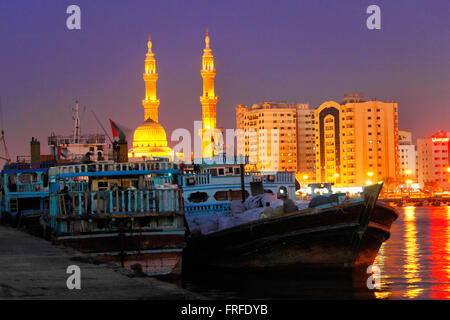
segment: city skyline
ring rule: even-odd
[[[144,91],[141,76],[147,34],[151,32],[159,69],[158,94],[161,101],[160,117],[169,135],[177,127],[193,130],[193,120],[201,120],[201,105],[198,98],[201,93],[202,81],[199,72],[205,29],[209,27],[216,59],[217,121],[217,127],[235,128],[235,107],[239,104],[250,105],[264,100],[309,103],[312,110],[329,100],[340,101],[346,92],[361,91],[368,98],[397,102],[399,106],[399,128],[412,131],[415,139],[429,136],[440,129],[447,130],[446,124],[450,118],[448,62],[449,44],[445,41],[448,29],[443,1],[437,1],[433,7],[421,10],[422,3],[415,1],[393,4],[378,0],[382,15],[382,30],[368,30],[365,25],[367,2],[315,4],[302,2],[281,7],[258,1],[258,7],[234,2],[221,3],[212,10],[204,0],[191,5],[176,2],[145,4],[124,7],[121,3],[111,1],[104,5],[94,6],[85,1],[78,1],[82,14],[82,30],[69,31],[65,26],[67,3],[48,5],[32,1],[28,3],[0,3],[0,31],[5,44],[0,65],[4,71],[1,83],[5,134],[11,156],[28,154],[31,137],[38,137],[46,153],[46,140],[50,133],[70,134],[72,129],[72,109],[76,97],[87,109],[81,117],[81,132],[90,133],[103,131],[91,116],[90,109],[98,113],[104,126],[110,118],[134,128],[142,121],[141,101]]]
[[[278,310],[297,315],[303,300],[450,300],[450,0],[225,0],[95,0],[0,0],[0,237],[0,300],[147,300],[152,311],[160,307],[165,318],[222,317],[278,318]]]

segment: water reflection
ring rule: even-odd
[[[391,294],[391,292],[387,289],[388,277],[385,275],[381,284],[381,290],[379,291],[375,291],[374,293],[376,298],[380,299],[384,299],[388,298]],[[380,268],[381,272],[383,272],[385,265],[385,243],[383,243],[380,248],[379,253],[375,260],[374,265],[376,265]]]
[[[419,274],[419,262],[418,253],[417,232],[415,218],[415,207],[406,207],[404,211],[405,233],[405,244],[406,262],[403,269],[404,269],[406,279],[408,284],[407,283],[406,291],[404,295],[409,298],[414,298],[418,296],[422,293],[423,289],[418,285],[422,280]]]
[[[370,299],[374,298],[383,299],[450,299],[450,206],[445,207],[409,207],[399,208],[400,215],[391,228],[391,238],[381,246],[375,263],[381,270],[381,288],[377,290],[368,290],[365,286],[365,279],[359,283],[350,282],[346,280],[330,278],[325,279],[320,277],[315,279],[300,275],[280,277],[268,276],[263,277],[234,274],[218,274],[204,273],[199,277],[184,277],[182,285],[188,289],[213,298],[231,298],[306,299]]]
[[[431,298],[436,299],[450,299],[450,274],[449,270],[450,266],[450,256],[449,243],[450,239],[449,234],[450,209],[448,206],[445,212],[431,211],[430,216],[431,244],[430,251],[431,249],[431,259],[430,263],[431,267],[431,275],[434,280],[431,289]]]
[[[381,248],[375,262],[381,269],[382,287],[380,291],[375,293],[377,298],[408,299],[450,299],[450,206],[445,207],[408,207],[400,208],[400,217],[393,225],[391,231],[391,237]]]

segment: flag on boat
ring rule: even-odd
[[[59,147],[58,145],[58,154],[59,158],[64,157],[64,158],[68,158],[70,151],[66,148],[68,147],[64,147],[60,145]]]
[[[127,136],[128,134],[131,130],[123,126],[118,124],[110,119],[111,128],[112,128],[113,137],[115,138],[117,137],[119,141],[123,142],[127,141]]]
[[[216,146],[215,141],[213,136],[211,136],[211,140],[212,150],[215,151],[216,151]]]

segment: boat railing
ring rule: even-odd
[[[25,184],[18,184],[17,187],[17,191],[21,193],[25,193],[44,192],[48,192],[48,187],[44,187],[43,183],[27,183]]]
[[[196,174],[187,174],[183,175],[183,186],[202,185],[210,184],[211,180],[211,174],[209,173],[198,173]]]
[[[235,155],[231,156],[227,155],[215,155],[212,157],[205,157],[201,159],[196,159],[196,164],[198,160],[200,162],[199,164],[219,165],[224,164],[247,164],[248,162],[248,156],[240,155]]]
[[[171,176],[156,176],[151,178],[152,181],[150,182],[153,183],[155,185],[161,185],[169,183],[169,184],[172,183],[173,179]]]
[[[95,163],[60,166],[56,168],[59,174],[68,174],[88,172],[96,172],[119,171],[146,171],[167,170],[171,170],[176,169],[173,163],[164,161],[160,161],[156,162],[138,162],[116,163],[111,162],[105,163],[99,162]]]
[[[289,171],[278,172],[272,173],[268,173],[257,171],[255,172],[248,172],[251,176],[251,181],[253,182],[274,183],[294,183],[295,179],[295,172]]]
[[[221,213],[230,213],[232,212],[231,207],[231,203],[227,202],[229,203],[221,203],[204,205],[200,204],[195,204],[185,205],[184,209],[186,214],[193,214],[200,215],[205,214],[205,215]]]
[[[55,195],[57,199],[56,206],[52,208],[51,213],[54,216],[64,217],[71,216],[91,216],[120,214],[171,213],[183,213],[183,207],[182,198],[180,189],[153,189],[149,190],[133,189],[134,190],[109,190],[90,192],[72,192]]]
[[[83,181],[79,181],[81,182],[71,182],[67,183],[69,192],[84,192],[86,191],[88,187],[88,183]]]

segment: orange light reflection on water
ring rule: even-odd
[[[381,278],[381,283],[380,283],[382,291],[375,291],[374,294],[377,299],[385,299],[390,297],[391,293],[388,289],[387,283],[388,279],[388,277],[384,272],[386,256],[385,255],[385,243],[383,243],[380,248],[377,256],[374,262],[374,265],[378,266],[380,268]]]
[[[423,290],[420,286],[420,283],[422,280],[419,273],[419,259],[417,255],[418,251],[417,234],[415,212],[415,207],[405,207],[404,222],[405,220],[405,247],[406,261],[404,267],[405,276],[407,283],[406,290],[404,296],[408,298],[415,298],[421,294]]]
[[[450,299],[450,218],[450,207],[447,206],[444,213],[440,207],[433,208],[430,212],[430,224],[431,246],[430,250],[431,252],[431,274],[434,281],[431,290],[431,298],[436,299]]]

